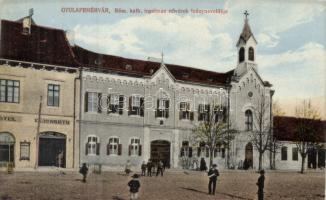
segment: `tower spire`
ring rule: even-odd
[[[246,9],[244,13],[243,13],[245,17],[244,21],[244,25],[238,41],[237,43],[237,47],[239,45],[240,41],[244,41],[246,43],[249,39],[252,36],[254,39],[256,41],[253,35],[250,27],[248,21],[248,17],[249,13]]]

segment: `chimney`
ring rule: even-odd
[[[23,18],[23,23],[22,21],[23,27],[23,34],[27,34],[25,35],[31,34],[32,17],[33,13],[33,9],[32,7],[29,11],[29,15],[27,17]]]

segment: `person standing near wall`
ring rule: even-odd
[[[256,184],[258,187],[258,200],[263,200],[264,198],[264,185],[265,175],[264,177],[265,172],[266,171],[262,170],[260,172],[260,177],[259,177],[257,182]]]

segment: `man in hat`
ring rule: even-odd
[[[211,169],[210,169],[208,173],[209,181],[208,188],[210,196],[211,195],[215,195],[216,186],[217,176],[219,176],[219,171],[217,169],[217,165],[215,164],[213,164]]]
[[[128,182],[128,186],[130,187],[130,198],[131,200],[138,199],[138,194],[140,186],[139,175],[135,174],[131,177],[134,178]]]
[[[262,170],[260,172],[260,177],[259,177],[257,182],[256,184],[258,187],[258,200],[262,200],[264,199],[264,195],[263,188],[264,190],[264,185],[265,175],[264,177],[265,172],[266,171]]]

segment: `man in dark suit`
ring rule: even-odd
[[[147,176],[152,176],[152,164],[150,159],[147,163]]]
[[[214,195],[215,195],[216,186],[217,176],[219,176],[219,171],[217,169],[217,165],[215,164],[213,164],[211,169],[210,169],[208,173],[209,179],[209,183],[208,187],[209,191],[209,194]]]
[[[259,177],[257,182],[256,184],[258,187],[258,200],[263,200],[264,198],[264,185],[265,175],[264,177],[265,172],[266,171],[262,170],[260,172],[260,177]]]

